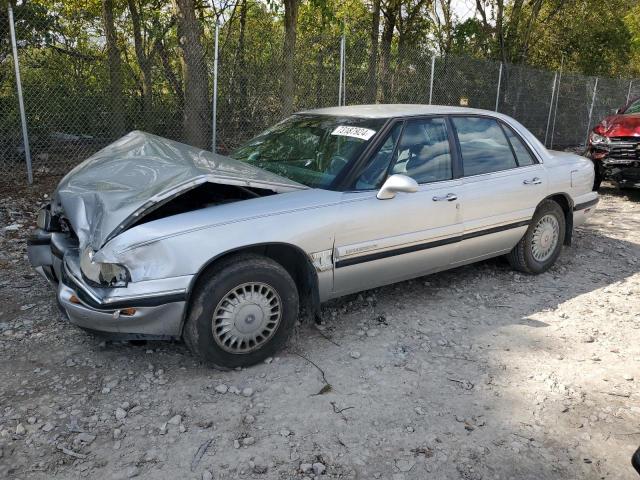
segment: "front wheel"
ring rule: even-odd
[[[277,352],[286,341],[298,316],[298,293],[295,283],[287,271],[279,264],[268,258],[256,255],[239,255],[224,260],[207,272],[199,281],[192,298],[183,336],[189,349],[209,364],[219,367],[232,368],[251,365],[261,361]]]
[[[539,206],[535,213],[527,231],[521,240],[507,256],[512,267],[525,273],[538,274],[548,270],[556,261],[561,251],[564,242],[566,225],[564,213],[559,204],[551,200],[545,200]]]

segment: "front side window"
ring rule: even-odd
[[[515,168],[517,164],[506,137],[502,129],[496,120],[479,117],[453,117],[452,120],[456,130],[460,146],[464,176],[471,176]]]
[[[391,174],[403,174],[411,177],[419,183],[427,183],[452,179],[452,162],[445,118],[429,118],[425,119],[407,120],[397,147]]]
[[[328,188],[338,175],[352,162],[356,160],[366,146],[384,123],[384,119],[367,119],[347,117],[338,117],[323,115],[295,115],[270,128],[230,154],[232,158],[251,164],[313,188]]]
[[[372,155],[366,166],[356,181],[355,190],[368,190],[380,188],[387,175],[392,157],[402,126],[402,122],[397,122],[393,128],[377,151]]]

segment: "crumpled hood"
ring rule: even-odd
[[[140,131],[133,131],[93,155],[70,171],[61,181],[55,193],[52,207],[53,213],[62,213],[70,222],[78,236],[80,249],[90,246],[96,251],[129,224],[131,219],[135,220],[146,210],[200,184],[207,182],[272,189],[278,193],[308,188],[288,179],[236,160]]]
[[[622,114],[609,116],[602,120],[602,122],[594,128],[594,131],[599,134],[608,137],[627,137],[636,136],[640,137],[640,114]]]

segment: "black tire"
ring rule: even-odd
[[[287,340],[298,317],[299,301],[297,288],[289,273],[278,263],[266,257],[249,254],[243,254],[224,259],[204,274],[199,280],[190,301],[189,310],[183,333],[184,340],[189,349],[207,363],[216,367],[229,368],[248,366],[258,363],[280,350]],[[249,282],[257,282],[267,285],[276,292],[280,300],[280,320],[274,332],[257,349],[247,352],[229,352],[216,342],[212,329],[214,312],[223,298],[234,289]]]
[[[600,189],[602,181],[603,181],[603,173],[601,165],[599,162],[593,162],[594,166],[594,178],[593,191],[597,191]]]
[[[566,229],[566,224],[564,212],[558,203],[552,200],[544,200],[538,207],[529,226],[524,236],[507,256],[509,262],[513,268],[522,272],[530,274],[539,274],[544,272],[550,268],[556,261],[560,254],[565,237]],[[534,257],[532,247],[533,235],[536,227],[541,219],[547,215],[552,215],[558,221],[558,240],[550,256],[543,261],[539,261]]]

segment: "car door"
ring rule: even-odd
[[[461,157],[463,172],[460,200],[462,205],[464,234],[460,246],[458,263],[466,263],[504,253],[512,249],[525,232],[537,206],[546,195],[546,172],[526,144],[513,129],[495,118],[478,116],[453,116],[452,121]]]
[[[356,191],[344,192],[340,208],[341,221],[335,235],[334,262],[334,291],[337,296],[414,277],[446,268],[456,259],[457,240],[462,232],[460,207],[457,196],[461,184],[454,161],[455,155],[449,135],[447,119],[438,117],[408,120],[396,126],[377,153],[373,155],[355,185]],[[402,174],[414,178],[419,184],[418,191],[413,193],[398,193],[393,199],[381,200],[376,197],[380,185],[387,175]]]

